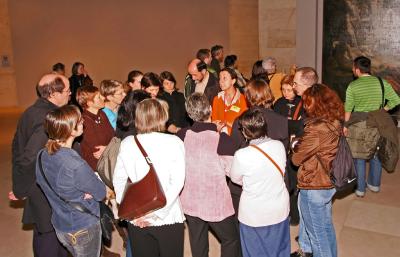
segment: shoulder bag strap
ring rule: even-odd
[[[296,108],[295,112],[293,116],[293,120],[297,120],[298,118],[299,113],[302,106],[302,99],[301,99]]]
[[[50,184],[43,170],[42,161],[42,155],[43,151],[41,151],[38,158],[39,164],[39,169],[43,178],[48,186],[58,198],[73,208],[81,212],[89,214],[93,216],[97,216],[93,214],[90,210],[85,207],[85,206],[78,203],[74,203],[67,200],[60,196],[53,188]]]
[[[136,143],[138,147],[145,159],[148,165],[154,168],[153,165],[152,161],[151,160],[148,156],[146,152],[139,141],[136,135],[134,137]]]
[[[384,92],[384,85],[382,79],[379,77],[377,77],[380,83],[382,94],[382,99],[381,108],[384,108],[384,99],[385,101]]]
[[[284,174],[282,170],[281,169],[273,159],[265,152],[257,146],[255,145],[249,145],[252,147],[256,149],[261,152],[264,156],[268,158],[278,170],[282,176],[283,178],[284,176]]]

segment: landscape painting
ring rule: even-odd
[[[373,75],[381,76],[390,82],[395,90],[400,94],[400,0],[324,0],[323,51],[323,67],[322,78],[323,82],[331,87],[339,93],[340,97],[344,100],[347,86],[353,79],[352,70],[352,60],[356,57],[362,55],[372,59],[372,71]]]

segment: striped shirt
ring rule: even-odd
[[[382,102],[382,92],[380,84],[378,78],[373,76],[363,76],[365,77],[360,77],[356,80],[350,83],[346,91],[345,112],[367,112],[374,111],[380,109]],[[392,87],[386,80],[382,79],[384,86],[384,96],[387,101],[387,106],[391,109],[400,104],[400,99],[396,92],[394,91]]]

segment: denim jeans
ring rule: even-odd
[[[101,231],[100,222],[88,228],[77,231],[72,233],[68,233],[60,231],[56,231],[57,236],[60,241],[71,253],[75,257],[97,257],[100,255],[101,245]]]
[[[335,189],[319,190],[305,190],[301,189],[299,195],[298,204],[300,216],[299,241],[300,248],[303,252],[312,253],[314,257],[337,257],[337,250],[336,237],[332,219],[332,198],[336,191]]]
[[[382,168],[381,163],[376,154],[369,162],[370,166],[369,171],[367,182],[370,185],[377,187],[379,187],[381,183]],[[354,159],[355,166],[357,174],[357,190],[361,192],[365,192],[366,190],[366,161],[368,160],[360,159]]]

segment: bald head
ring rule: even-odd
[[[66,77],[58,74],[50,73],[51,74],[46,74],[42,76],[38,83],[39,88],[40,87],[46,85],[44,84],[49,84],[55,81],[57,77],[63,80],[64,77],[66,80]]]
[[[304,67],[297,69],[293,80],[294,84],[294,88],[297,94],[297,95],[302,96],[305,90],[312,86],[313,85],[318,82],[319,78],[317,73],[315,69],[311,67]]]
[[[70,91],[69,80],[65,76],[57,74],[47,74],[42,76],[38,83],[37,87],[37,91],[40,97],[47,99],[51,102],[58,106],[62,106],[68,103],[69,97],[71,92]]]
[[[196,58],[191,61],[188,66],[188,72],[191,76],[194,81],[198,82],[202,81],[207,71],[206,68],[207,68],[206,64],[199,59]]]

